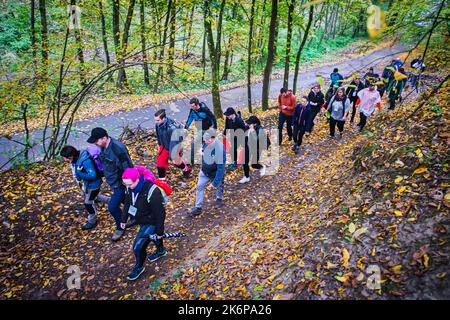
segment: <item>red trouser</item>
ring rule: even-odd
[[[160,146],[158,154],[157,161],[156,165],[158,169],[159,178],[163,178],[165,177],[165,173],[168,167],[170,157],[169,150],[166,149],[162,146]],[[180,148],[179,154],[178,152],[179,157],[177,157],[178,162],[177,163],[174,159],[173,161],[175,165],[181,169],[183,169],[187,167],[183,161],[181,159],[182,155],[182,151]]]

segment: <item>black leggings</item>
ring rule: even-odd
[[[344,127],[345,121],[337,120],[333,119],[335,118],[330,117],[330,136],[334,137],[335,135],[335,131],[336,125],[337,125],[339,132],[342,133],[344,129]]]
[[[138,267],[142,267],[144,263],[147,256],[146,250],[151,241],[149,238],[150,235],[154,234],[155,230],[155,225],[141,225],[138,233],[133,244],[133,250],[136,260],[136,264]],[[156,246],[158,253],[164,250],[163,244],[163,240],[161,239],[154,242]]]
[[[243,164],[244,173],[245,177],[247,177],[248,178],[250,174],[250,166],[249,164]],[[251,167],[254,169],[259,169],[263,168],[263,165],[262,165],[258,163],[256,164],[252,164]]]

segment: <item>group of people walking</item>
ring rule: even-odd
[[[87,142],[91,144],[86,150],[79,151],[74,146],[66,146],[59,152],[64,160],[71,164],[73,174],[84,196],[84,204],[88,214],[88,222],[82,226],[82,230],[89,230],[97,226],[97,202],[108,203],[108,209],[115,222],[115,231],[110,240],[117,241],[122,238],[126,229],[136,224],[140,227],[133,244],[133,251],[136,259],[136,263],[127,280],[135,280],[145,271],[144,260],[155,261],[167,254],[163,242],[166,211],[165,206],[172,192],[171,187],[165,182],[170,162],[181,171],[184,178],[190,178],[192,171],[192,165],[197,162],[200,166],[197,182],[195,205],[188,213],[190,217],[201,215],[206,188],[215,190],[215,208],[220,208],[223,200],[227,158],[229,152],[228,171],[234,170],[242,164],[243,176],[239,183],[243,184],[250,182],[250,168],[259,170],[260,176],[266,175],[266,165],[262,163],[262,156],[272,143],[259,118],[253,115],[244,120],[239,112],[230,107],[224,112],[225,127],[222,133],[224,139],[219,139],[217,132],[217,120],[206,104],[193,97],[190,101],[190,112],[184,126],[174,119],[169,118],[163,108],[154,113],[157,140],[159,148],[156,161],[157,179],[149,170],[142,166],[135,166],[125,145],[109,135],[105,129],[98,127],[93,129]],[[319,84],[313,86],[307,96],[302,96],[298,104],[296,98],[291,89],[281,88],[278,100],[278,143],[282,145],[284,124],[286,123],[288,140],[293,142],[292,150],[298,154],[304,137],[311,134],[318,114],[323,113],[329,123],[329,136],[335,138],[336,126],[341,137],[348,118],[352,123],[359,109],[359,131],[363,129],[376,107],[380,108],[382,93],[376,82],[386,84],[391,102],[391,90],[399,90],[394,94],[399,95],[403,88],[395,76],[395,72],[402,72],[401,67],[393,70],[390,64],[381,78],[370,69],[363,79],[354,75],[350,84],[344,89],[344,78],[336,68],[330,76],[331,85],[325,96],[322,92]],[[186,132],[193,123],[198,130],[192,140],[190,152],[183,150]],[[99,193],[103,180],[110,186],[112,195],[108,197]],[[157,250],[147,257],[147,247],[153,241]]]

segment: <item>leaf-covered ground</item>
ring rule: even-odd
[[[287,144],[281,147],[280,169],[276,174],[260,178],[257,172],[252,172],[252,182],[242,186],[237,183],[243,174],[240,169],[226,175],[225,206],[217,211],[212,208],[213,195],[208,193],[204,212],[200,217],[188,218],[184,214],[193,206],[196,179],[182,180],[174,167],[170,172],[174,192],[166,221],[166,230],[186,232],[190,237],[165,241],[169,254],[158,262],[146,264],[147,270],[137,282],[129,282],[125,279],[134,263],[131,247],[137,227],[129,229],[124,239],[116,243],[108,241],[113,231],[112,220],[105,207],[100,210],[99,225],[92,231],[79,230],[86,216],[69,168],[64,164],[38,164],[27,172],[14,170],[0,174],[1,245],[0,298],[67,299],[212,299],[333,299],[450,298],[448,274],[449,258],[449,225],[450,189],[448,161],[448,146],[450,142],[448,111],[448,85],[444,85],[438,93],[429,99],[410,119],[405,119],[416,108],[417,96],[410,95],[408,101],[395,111],[385,111],[370,120],[366,131],[362,135],[347,124],[343,140],[330,140],[327,136],[327,122],[320,116],[312,135],[305,139],[300,155],[294,155]],[[156,142],[153,136],[143,133],[126,140],[135,162],[154,169]],[[80,289],[67,289],[68,270],[69,266],[79,266],[82,272]],[[276,127],[276,110],[260,114],[266,127]],[[379,290],[372,286],[378,269],[381,281]]]

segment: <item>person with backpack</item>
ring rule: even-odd
[[[406,76],[404,68],[400,67],[398,71],[394,74],[394,79],[388,96],[390,105],[388,109],[390,110],[394,110],[396,100],[400,100],[401,102],[401,95],[405,86],[406,86],[407,80],[407,76]]]
[[[318,114],[325,103],[325,99],[324,95],[321,91],[320,85],[316,84],[311,90],[307,97],[309,101],[309,103],[311,107],[311,132],[314,126],[314,121],[317,115]]]
[[[392,86],[394,79],[394,74],[397,70],[397,68],[395,64],[395,60],[392,60],[390,64],[385,67],[381,76],[383,84],[382,92],[380,92],[380,95],[383,96],[385,91],[389,92]]]
[[[345,93],[348,98],[349,98],[352,108],[352,113],[350,121],[351,124],[352,122],[353,124],[356,113],[356,102],[358,99],[358,94],[364,87],[363,83],[361,81],[360,77],[357,75],[355,75],[354,78],[347,88],[346,92]]]
[[[366,124],[368,117],[371,117],[375,110],[375,106],[381,109],[381,97],[379,93],[376,89],[375,83],[369,83],[369,87],[362,90],[358,93],[358,98],[356,104],[357,107],[359,107],[360,116],[360,120],[358,124],[359,130],[361,132]]]
[[[288,140],[291,141],[293,133],[292,132],[292,119],[295,108],[297,103],[296,98],[293,94],[291,90],[286,90],[285,88],[281,88],[280,93],[278,97],[278,106],[279,112],[278,123],[279,145],[283,144],[282,143],[282,133],[285,121],[287,126]]]
[[[116,230],[111,239],[113,242],[118,240],[124,235],[124,228],[121,227],[121,221],[122,211],[119,205],[124,202],[125,194],[125,188],[122,183],[122,173],[128,168],[134,167],[127,149],[124,145],[114,138],[110,137],[105,129],[100,127],[97,127],[91,130],[91,134],[87,141],[89,143],[94,144],[102,149],[99,158],[103,167],[103,171],[106,181],[112,190],[113,193],[109,202],[108,207],[110,213],[114,218],[116,225]]]
[[[343,82],[344,78],[338,71],[338,68],[334,68],[333,72],[330,74],[330,78],[331,82],[330,87],[334,87],[336,84],[339,88],[340,87],[342,82]]]
[[[270,140],[266,132],[262,126],[260,120],[255,116],[251,116],[245,121],[248,128],[245,139],[245,155],[243,167],[244,173],[244,177],[238,182],[242,184],[250,181],[250,162],[253,169],[258,169],[261,177],[265,176],[266,172],[266,167],[264,164],[260,164],[260,161],[263,151],[268,149],[270,145]]]
[[[156,247],[156,251],[147,258],[151,263],[168,254],[163,245],[164,224],[166,215],[165,206],[165,197],[171,194],[172,190],[164,181],[155,179],[154,175],[143,166],[134,166],[136,167],[126,169],[122,175],[122,182],[126,188],[124,210],[122,216],[121,228],[125,228],[125,224],[128,214],[133,216],[136,222],[140,227],[135,239],[132,247],[136,260],[136,264],[127,278],[130,281],[136,280],[145,270],[144,262],[147,256],[147,248],[151,241],[149,236],[156,235],[157,240],[153,241]]]
[[[97,225],[97,209],[94,202],[98,200],[99,202],[108,203],[110,199],[109,197],[99,194],[102,181],[102,174],[101,169],[97,168],[95,160],[91,154],[96,152],[91,146],[91,152],[88,150],[79,151],[74,146],[66,145],[60,150],[60,156],[67,162],[71,164],[72,172],[76,180],[80,190],[84,197],[84,205],[88,213],[88,222],[82,226],[81,230],[89,230],[93,228]]]
[[[333,96],[327,106],[327,111],[330,112],[330,137],[335,139],[335,129],[337,125],[339,132],[341,138],[342,138],[344,127],[345,122],[348,116],[350,108],[350,102],[344,93],[344,88],[338,88],[335,96]]]
[[[365,87],[369,87],[369,84],[374,83],[378,81],[379,81],[379,74],[375,73],[373,67],[370,67],[368,71],[364,76],[363,78]]]
[[[230,150],[232,162],[227,166],[231,172],[237,165],[238,161],[238,149],[245,146],[245,132],[247,128],[241,116],[240,112],[236,113],[235,108],[230,107],[224,112],[225,120],[225,128],[222,135],[226,137],[226,142],[228,142],[230,146]]]
[[[300,147],[302,143],[303,137],[305,133],[308,135],[310,134],[312,126],[312,109],[310,103],[309,105],[308,97],[305,96],[301,98],[301,103],[297,105],[294,115],[294,144],[291,150],[298,154]]]
[[[198,98],[194,97],[190,101],[191,108],[185,125],[185,129],[188,130],[191,124],[194,122],[197,129],[197,134],[193,141],[191,145],[191,163],[194,164],[195,156],[201,147],[203,143],[202,137],[204,132],[211,128],[217,129],[217,121],[214,115],[204,102],[200,102]]]
[[[181,125],[174,120],[167,117],[165,109],[161,109],[156,112],[154,116],[157,139],[159,147],[157,162],[158,177],[163,180],[166,178],[166,174],[169,162],[171,159],[177,167],[183,172],[183,177],[188,178],[191,172],[191,168],[181,160],[183,149],[182,151],[181,144],[183,137],[180,131],[181,131]],[[176,130],[180,130],[177,133]]]
[[[226,154],[223,143],[217,140],[215,131],[209,130],[204,133],[203,138],[205,142],[203,146],[202,159],[202,166],[199,174],[196,191],[195,207],[188,212],[188,216],[199,216],[202,212],[202,207],[204,199],[204,192],[209,182],[211,184],[207,188],[216,190],[216,200],[214,205],[215,209],[221,207],[223,199],[224,181],[225,174]]]

